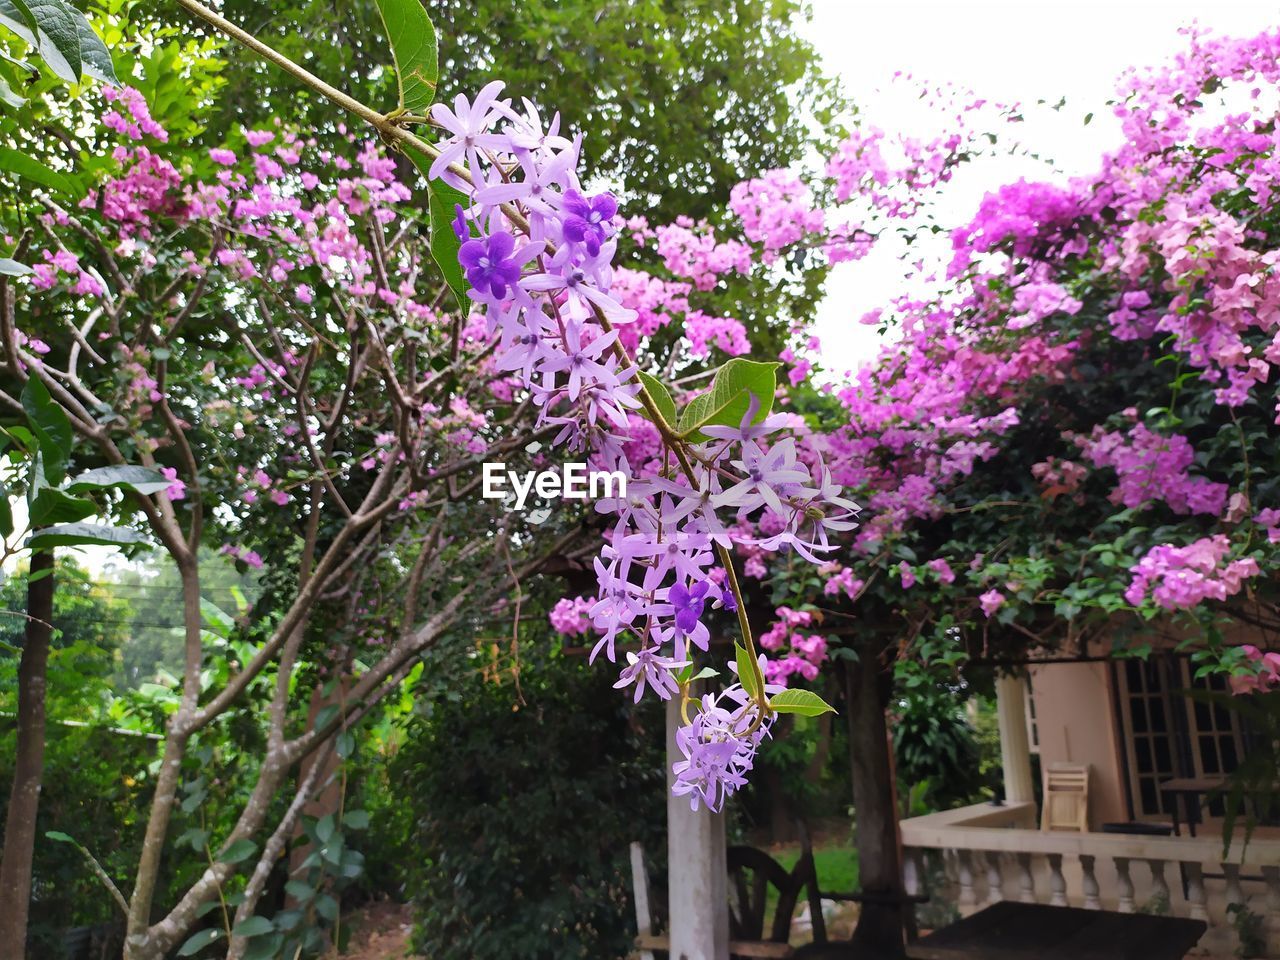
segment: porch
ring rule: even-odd
[[[1002,758],[1006,800],[1003,804],[982,803],[901,821],[905,886],[910,894],[929,892],[934,902],[952,906],[963,917],[993,903],[1005,900],[1131,913],[1157,913],[1203,920],[1210,924],[1196,951],[1209,957],[1263,957],[1280,960],[1280,828],[1258,827],[1246,848],[1243,823],[1237,827],[1230,848],[1224,851],[1221,831],[1210,821],[1196,835],[1148,836],[1095,831],[1096,809],[1091,814],[1086,832],[1041,830],[1031,763],[1033,738],[1070,741],[1071,715],[1084,715],[1076,737],[1078,751],[1090,750],[1079,735],[1081,727],[1122,720],[1105,708],[1118,701],[1111,689],[1075,702],[1073,714],[1060,716],[1038,709],[1039,732],[1028,721],[1026,679],[1006,675],[997,681]],[[1119,797],[1102,795],[1090,807],[1116,813]],[[1110,736],[1092,746],[1094,753],[1111,749]],[[1096,756],[1103,767],[1100,786],[1107,784],[1106,756]],[[1149,819],[1139,807],[1129,819]]]

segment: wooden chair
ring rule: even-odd
[[[1050,765],[1044,772],[1043,783],[1043,805],[1041,825],[1042,832],[1054,830],[1088,832],[1088,792],[1089,769],[1087,765],[1059,763]]]
[[[788,958],[795,951],[789,944],[794,909],[802,892],[807,890],[814,942],[825,942],[826,933],[812,850],[806,833],[803,837],[803,849],[795,868],[789,872],[765,852],[750,847],[734,846],[727,849],[730,935],[729,956],[737,958]],[[633,956],[639,960],[654,960],[654,953],[669,951],[669,936],[654,932],[653,905],[642,846],[634,841],[631,846],[633,889],[638,931]],[[767,937],[765,930],[770,887],[777,890],[777,900]]]

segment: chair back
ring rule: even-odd
[[[1064,830],[1088,832],[1088,799],[1089,769],[1087,765],[1058,763],[1049,766],[1044,772],[1043,785],[1043,805],[1041,829],[1045,831]]]
[[[729,888],[730,940],[788,943],[796,905],[802,892],[808,887],[814,941],[825,941],[825,928],[818,892],[815,868],[811,849],[807,841],[795,868],[789,872],[764,851],[744,846],[731,846],[727,851]],[[771,923],[767,914],[770,887],[778,892]]]

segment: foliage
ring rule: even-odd
[[[101,883],[86,869],[84,859],[73,845],[48,840],[48,832],[59,831],[88,846],[118,885],[126,885],[136,863],[146,817],[148,777],[147,770],[157,756],[156,740],[137,733],[113,731],[106,723],[73,724],[68,721],[51,721],[46,740],[46,753],[33,868],[33,892],[29,931],[33,956],[60,957],[62,935],[70,926],[119,925],[119,911]],[[13,721],[0,716],[0,783],[11,782],[15,749]],[[0,794],[0,817],[8,800],[8,790]]]
[[[803,7],[793,0],[633,0],[608,6],[581,0],[541,0],[515,5],[497,0],[467,3],[448,0],[428,4],[440,41],[440,101],[449,102],[458,93],[472,94],[497,76],[538,104],[556,106],[567,129],[590,131],[585,158],[594,175],[617,186],[656,222],[711,215],[727,201],[730,188],[751,174],[797,160],[808,138],[806,107],[822,122],[844,106],[808,43],[795,34],[794,25]],[[388,108],[396,98],[394,78],[386,63],[382,24],[373,0],[345,0],[337,4],[272,5],[270,12],[251,0],[233,0],[221,8],[228,17],[364,101]],[[244,56],[229,62],[227,112],[218,120],[220,134],[237,124],[254,126],[273,116],[289,116],[310,130],[332,129],[336,119],[328,105],[275,70]]]
[[[553,658],[523,661],[518,692],[510,681],[499,683],[478,673],[453,688],[457,696],[436,700],[409,724],[407,739],[390,767],[402,798],[412,798],[418,815],[411,846],[423,855],[406,868],[405,888],[413,896],[418,920],[415,942],[440,960],[554,960],[627,956],[635,925],[629,907],[629,842],[639,839],[651,856],[665,851],[665,804],[662,713],[651,707],[634,712],[611,692],[602,672]]]
[[[48,670],[47,713],[51,721],[98,719],[105,710],[122,650],[128,640],[132,609],[129,603],[91,579],[90,573],[70,559],[60,558],[55,569],[54,630]],[[26,600],[26,576],[21,568],[0,585],[0,647],[0,708],[0,713],[12,713],[16,708],[16,691],[12,684],[17,675],[16,660],[23,641]]]
[[[904,693],[892,706],[894,717],[892,732],[899,785],[909,787],[922,782],[929,784],[929,801],[941,810],[975,801],[989,784],[983,780],[976,734],[965,713],[968,692],[938,683],[921,686]]]

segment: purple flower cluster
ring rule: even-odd
[[[782,416],[756,417],[767,398],[753,397],[739,425],[704,427],[701,443],[676,437],[669,426],[662,435],[672,469],[646,475],[632,467],[625,449],[642,403],[635,369],[614,328],[636,320],[610,293],[620,220],[613,196],[585,192],[577,175],[580,141],[560,135],[558,115],[545,125],[532,103],[516,111],[494,81],[469,102],[464,96],[432,108],[433,121],[448,132],[430,174],[463,191],[470,205],[458,209],[459,258],[475,301],[497,343],[497,367],[518,377],[539,411],[539,424],[560,427],[554,443],[588,454],[595,469],[622,472],[628,479],[626,496],[597,502],[614,520],[595,566],[600,591],[588,614],[600,637],[592,652],[615,660],[618,636],[639,649],[628,653],[617,687],[634,687],[637,701],[647,688],[663,699],[690,696],[681,675],[692,662],[691,648],[709,649],[706,605],[737,609],[719,561],[737,545],[773,551],[790,549],[815,562],[830,549],[829,534],[850,529],[857,506],[844,499],[821,463],[814,468],[798,455],[794,438],[768,439],[785,423]],[[696,711],[678,740],[687,760],[677,764],[675,792],[716,809],[741,784],[772,719],[764,694],[752,696],[758,677],[687,705]],[[767,513],[774,519],[764,540],[741,533]]]

